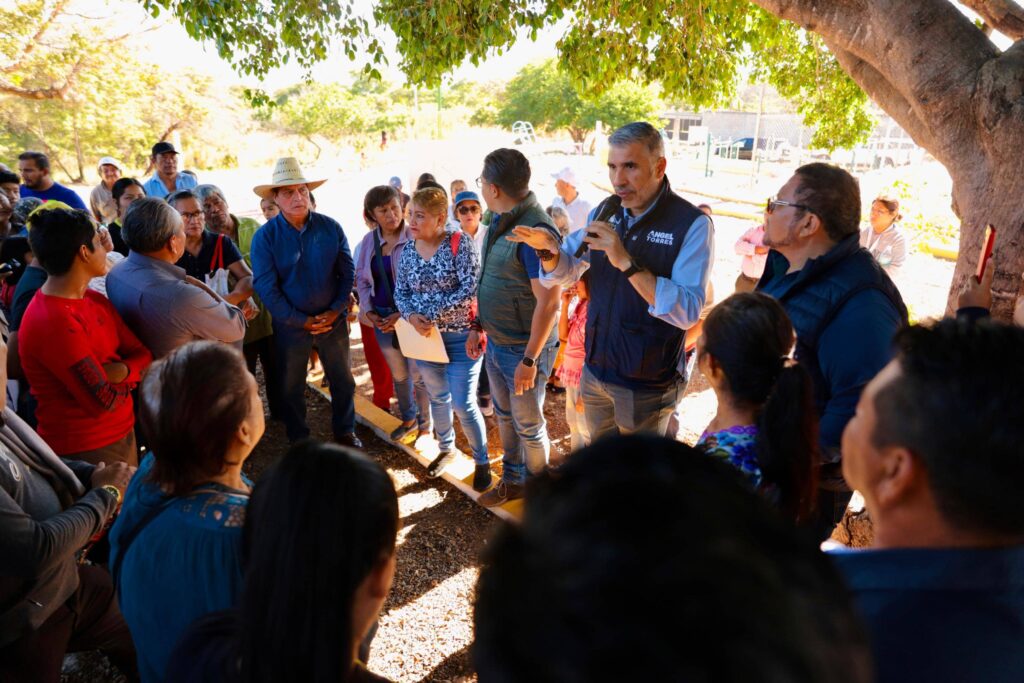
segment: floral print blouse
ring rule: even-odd
[[[397,279],[394,297],[397,306],[404,319],[417,312],[435,323],[441,332],[456,332],[469,330],[479,274],[479,256],[474,240],[459,232],[448,232],[434,255],[428,260],[423,260],[412,242],[402,250],[397,270]],[[457,253],[453,253],[452,243],[454,235],[459,235]]]
[[[756,453],[756,443],[758,428],[753,425],[748,426],[736,426],[714,432],[704,432],[696,444],[696,448],[708,455],[722,459],[740,471],[755,490],[761,487],[763,475]]]

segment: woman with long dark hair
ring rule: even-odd
[[[712,309],[704,323],[703,334],[697,343],[699,368],[714,389],[718,402],[717,413],[698,441],[697,448],[711,455],[725,459],[742,472],[753,487],[763,492],[789,517],[797,521],[809,520],[815,505],[818,460],[817,425],[810,378],[805,369],[789,358],[795,339],[794,329],[784,309],[774,298],[760,293],[742,293],[731,296]]]
[[[256,487],[249,507],[244,534],[245,581],[239,608],[200,619],[189,631],[170,660],[167,683],[204,681],[234,683],[275,683],[282,681],[357,683],[386,682],[368,671],[358,656],[359,646],[373,625],[389,591],[394,574],[396,537],[399,523],[396,490],[382,467],[364,455],[335,445],[308,442],[295,447],[265,474]]]

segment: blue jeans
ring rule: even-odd
[[[665,436],[670,418],[685,391],[686,381],[681,377],[671,386],[665,389],[637,390],[597,380],[588,367],[584,365],[580,388],[584,404],[586,421],[590,434],[591,444],[609,436],[642,432]]]
[[[428,434],[431,430],[430,401],[416,361],[405,357],[400,350],[393,345],[395,332],[383,332],[374,327],[374,332],[380,348],[391,372],[398,402],[401,420],[406,423],[416,418],[421,432]]]
[[[485,366],[489,377],[491,393],[504,451],[503,464],[503,479],[510,483],[523,484],[528,474],[538,474],[548,465],[550,447],[543,410],[547,377],[551,371],[555,355],[555,345],[545,346],[537,360],[537,374],[533,389],[515,396],[514,372],[525,354],[526,345],[501,346],[489,341],[485,358]]]
[[[481,359],[471,360],[466,353],[465,346],[469,332],[441,332],[449,360],[447,364],[422,361],[416,361],[430,400],[430,407],[441,452],[454,449],[455,437],[453,413],[458,415],[464,433],[469,443],[476,464],[485,464],[489,463],[485,423],[477,405],[476,397],[481,364]]]
[[[292,442],[306,438],[311,434],[305,420],[306,411],[305,396],[308,357],[313,344],[317,344],[320,359],[330,386],[332,415],[332,427],[335,438],[354,432],[355,424],[354,396],[355,384],[351,371],[348,327],[343,316],[330,332],[315,336],[303,329],[274,325],[274,336],[278,354],[283,400],[283,415],[288,439]]]

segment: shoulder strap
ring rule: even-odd
[[[461,241],[462,233],[461,229],[454,232],[451,237],[451,246],[453,257],[457,256],[459,248]]]
[[[223,249],[224,234],[217,235],[217,240],[212,259],[210,265],[209,272],[215,272],[216,270],[224,268]]]

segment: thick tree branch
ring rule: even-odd
[[[33,100],[64,100],[73,86],[76,78],[84,66],[85,60],[79,60],[70,71],[62,85],[42,88],[26,88],[14,85],[0,79],[0,94],[5,94]]]
[[[70,0],[59,0],[54,6],[47,17],[40,24],[38,29],[21,50],[21,56],[16,62],[1,69],[0,73],[11,73],[21,68],[43,36],[49,29],[52,24],[61,14]]]
[[[824,41],[842,67],[867,94],[877,104],[888,114],[923,148],[930,149],[934,147],[934,139],[931,132],[905,97],[875,68],[863,60],[849,52],[831,45],[829,41]]]
[[[1024,8],[1012,0],[959,0],[961,4],[977,13],[985,23],[1001,33],[1014,40],[1024,39]]]
[[[870,66],[874,74],[860,66],[861,77],[871,82],[887,83],[911,107],[925,129],[932,133],[932,145],[925,147],[941,161],[947,164],[964,150],[978,145],[977,128],[973,124],[976,91],[981,68],[999,56],[998,48],[949,0],[931,0],[864,2],[808,0],[750,0],[755,4],[783,19],[789,20],[822,36],[833,51],[842,51]],[[886,91],[880,88],[877,92],[881,97]],[[857,67],[847,55],[847,62]]]

